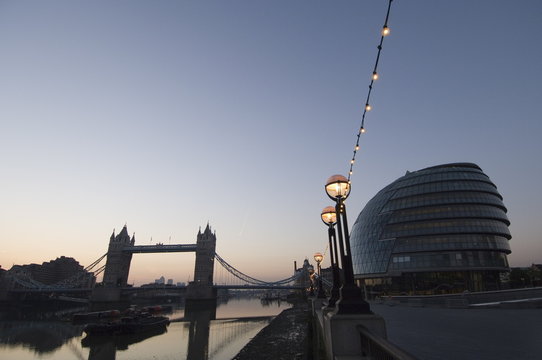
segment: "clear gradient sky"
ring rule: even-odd
[[[136,243],[194,243],[198,229],[209,222],[217,234],[217,252],[241,271],[268,280],[290,276],[294,262],[326,249],[327,233],[319,217],[322,208],[331,204],[323,190],[328,175],[347,172],[388,1],[384,0],[356,1],[277,0],[273,1],[14,1],[0,1],[0,265],[7,270],[14,264],[41,263],[65,254],[87,265],[106,252],[110,234],[127,223],[129,232],[136,232]],[[503,196],[511,223],[511,266],[525,266],[542,261],[542,243],[539,229],[542,210],[542,83],[542,3],[538,1],[476,1],[394,0],[390,20],[391,35],[386,38],[366,126],[352,180],[352,193],[347,205],[351,225],[365,204],[383,187],[408,171],[449,162],[475,162],[492,179]],[[129,282],[141,284],[163,276],[184,282],[193,275],[194,254],[182,254],[134,255]]]

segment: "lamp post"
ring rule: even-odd
[[[321,218],[324,223],[328,226],[328,235],[330,254],[330,259],[332,271],[333,286],[332,287],[330,297],[328,300],[328,308],[333,308],[336,302],[339,298],[340,294],[339,290],[341,285],[341,279],[339,269],[338,249],[337,248],[336,234],[334,226],[336,223],[336,212],[335,207],[331,206],[327,206],[322,210],[321,214]]]
[[[323,290],[322,282],[321,277],[321,267],[320,265],[324,258],[322,254],[318,252],[314,254],[314,259],[317,263],[318,286],[317,297],[320,298],[325,298],[325,294]]]
[[[314,273],[314,268],[311,266],[308,267],[309,277],[310,286],[309,291],[309,296],[314,296],[314,283],[313,279]]]
[[[335,210],[336,212],[338,237],[341,256],[341,262],[344,274],[344,282],[340,290],[340,298],[336,303],[337,314],[346,314],[371,313],[370,306],[362,297],[360,288],[355,284],[354,278],[351,251],[346,212],[344,201],[349,195],[351,186],[347,179],[341,175],[333,175],[326,181],[325,190],[328,196],[336,202]]]

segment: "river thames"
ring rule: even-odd
[[[198,311],[189,315],[190,320],[176,321],[185,318],[184,308],[176,308],[172,313],[167,315],[172,321],[165,331],[132,335],[102,337],[98,339],[87,337],[83,331],[83,325],[75,325],[67,321],[54,321],[16,320],[2,321],[0,327],[0,359],[20,360],[39,359],[69,360],[74,359],[103,360],[123,359],[138,360],[154,359],[159,360],[176,359],[199,360],[212,360],[231,359],[264,327],[270,322],[272,317],[291,306],[285,302],[276,302],[264,303],[257,298],[234,298],[216,307],[216,320],[212,320],[212,311]]]

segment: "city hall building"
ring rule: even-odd
[[[479,291],[498,290],[501,286],[501,275],[510,271],[506,255],[511,253],[509,242],[511,235],[508,228],[510,223],[506,215],[507,210],[495,185],[476,164],[469,163],[455,163],[431,167],[408,173],[380,191],[367,204],[358,217],[351,230],[351,245],[354,273],[356,278],[370,295],[427,294],[455,293],[466,291]]]

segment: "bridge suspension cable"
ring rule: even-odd
[[[292,276],[288,278],[272,282],[268,282],[254,278],[238,270],[228,263],[221,257],[215,252],[215,257],[220,264],[229,272],[237,278],[243,281],[253,285],[259,285],[274,286],[283,285],[294,281],[301,276],[302,276],[302,272],[297,273]]]
[[[107,256],[107,253],[106,253],[100,257],[92,263],[85,268],[84,270],[86,271],[90,271],[99,263]]]

